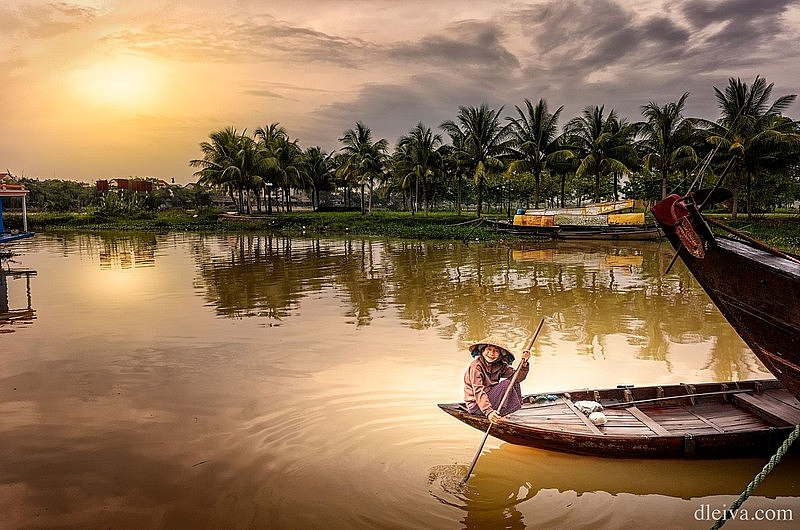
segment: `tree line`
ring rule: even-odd
[[[209,188],[226,194],[241,214],[255,211],[292,210],[294,192],[305,191],[314,209],[341,204],[369,212],[377,201],[381,207],[427,213],[433,208],[461,211],[474,208],[477,216],[492,210],[510,214],[513,207],[553,207],[627,197],[653,202],[672,192],[683,193],[691,187],[711,186],[721,178],[734,195],[727,207],[735,217],[743,207],[747,214],[784,207],[800,199],[800,123],[782,115],[796,99],[796,94],[772,98],[773,85],[758,75],[751,85],[732,77],[723,89],[713,87],[721,116],[715,121],[684,116],[687,92],[675,101],[660,105],[653,101],[641,107],[642,121],[631,122],[601,105],[587,106],[580,115],[559,126],[564,106],[551,110],[544,99],[515,106],[512,113],[485,105],[459,107],[456,117],[439,124],[437,131],[419,122],[391,148],[386,139],[376,139],[368,126],[359,121],[338,139],[342,147],[331,154],[316,146],[303,149],[278,122],[256,129],[252,136],[231,127],[212,132],[200,145],[202,156],[189,162],[200,185],[187,188],[173,185],[146,195],[99,194],[79,183],[45,180],[22,179],[31,192],[28,203],[35,208],[64,211],[96,206],[111,215],[119,211],[176,207],[202,208],[210,205]]]
[[[563,106],[551,111],[544,98],[535,103],[527,100],[509,116],[503,117],[503,108],[460,106],[456,118],[439,124],[440,133],[420,122],[400,138],[391,153],[386,139],[375,139],[370,128],[360,121],[343,133],[339,152],[327,153],[319,147],[301,148],[277,122],[256,130],[252,137],[231,127],[211,133],[209,140],[200,144],[203,156],[190,162],[200,183],[226,191],[240,212],[251,212],[253,201],[258,211],[280,193],[283,208],[291,210],[291,189],[307,191],[314,208],[320,207],[321,196],[340,189],[349,205],[351,194],[358,194],[362,212],[371,211],[373,199],[427,214],[432,204],[447,202],[460,213],[465,204],[473,204],[479,217],[487,199],[494,204],[515,204],[561,206],[586,200],[618,199],[620,195],[653,201],[705,179],[706,186],[725,174],[724,184],[733,191],[732,212],[736,216],[743,199],[748,215],[755,209],[768,209],[800,198],[798,163],[800,159],[800,124],[782,114],[796,100],[796,95],[785,95],[772,100],[773,85],[758,75],[751,85],[731,77],[725,89],[714,88],[721,116],[715,121],[683,116],[688,93],[662,106],[652,101],[641,107],[643,121],[631,122],[601,105],[586,107],[581,114],[559,127]]]

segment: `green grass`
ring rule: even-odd
[[[457,215],[446,212],[435,212],[426,217],[418,213],[412,216],[410,212],[375,212],[364,214],[357,212],[316,212],[304,211],[246,216],[239,218],[226,218],[218,212],[208,212],[197,214],[179,211],[164,212],[129,215],[104,216],[97,213],[63,213],[33,212],[28,215],[29,229],[35,231],[51,231],[80,229],[91,230],[192,231],[215,232],[266,232],[291,236],[335,236],[346,235],[375,236],[410,239],[500,239],[504,236],[485,224],[477,223],[474,214]],[[8,214],[7,221],[10,227],[22,223],[16,214]]]
[[[721,216],[715,215],[714,219],[721,222],[742,233],[775,248],[800,254],[800,219],[797,215],[775,214],[761,215],[749,220],[744,216],[739,216],[735,221],[728,216]]]

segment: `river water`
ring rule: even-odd
[[[42,233],[15,246],[16,257],[3,261],[0,310],[0,528],[394,528],[398,529],[527,528],[709,528],[713,511],[729,507],[767,459],[652,461],[583,457],[510,445],[490,437],[467,486],[458,484],[484,435],[440,411],[435,404],[460,400],[469,342],[492,332],[521,351],[542,318],[546,321],[533,349],[531,373],[522,388],[527,393],[607,386],[732,380],[770,377],[679,262],[665,275],[673,251],[657,243],[582,244],[530,243],[523,245],[359,239],[289,239],[255,235]],[[800,517],[799,458],[789,454],[743,506],[749,519],[761,514],[760,528],[793,528]],[[755,523],[733,520],[724,528],[753,528]]]

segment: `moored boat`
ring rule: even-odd
[[[706,192],[684,197],[671,195],[654,206],[652,210],[665,235],[684,263],[729,323],[773,375],[796,397],[800,397],[800,280],[800,258],[768,247],[742,234],[737,239],[713,233],[709,224],[721,226],[699,213],[709,196]]]
[[[635,387],[627,385],[604,389],[584,389],[527,396],[523,407],[492,426],[491,434],[499,439],[516,444],[562,452],[611,457],[654,458],[709,458],[740,457],[770,454],[780,445],[800,420],[800,402],[775,379],[719,383],[684,384]],[[463,403],[439,404],[441,409],[474,428],[486,431],[490,422],[483,414],[470,414]],[[596,424],[581,408],[581,402],[597,403],[603,407],[604,424]]]
[[[527,210],[519,209],[511,220],[500,220],[488,221],[498,230],[513,234],[555,239],[601,239],[646,240],[659,238],[661,234],[657,225],[646,222],[644,213],[631,211],[636,204],[633,200],[618,201],[589,204],[583,207]]]

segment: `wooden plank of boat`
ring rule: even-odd
[[[577,409],[571,400],[567,399],[564,399],[564,402],[567,406],[573,413],[577,417],[587,426],[592,433],[599,436],[603,436],[604,433],[600,431],[596,425],[589,420],[587,416]]]
[[[603,456],[653,458],[720,457],[736,457],[770,454],[790,431],[789,421],[800,418],[800,404],[776,380],[754,380],[737,382],[631,387],[592,390],[588,389],[552,393],[558,398],[544,403],[525,403],[522,409],[507,416],[492,428],[492,434],[499,439],[512,443],[556,451]],[[475,428],[485,431],[489,420],[481,414],[469,414],[463,403],[438,405],[446,412]],[[600,426],[595,425],[573,403],[580,400],[594,400],[604,405],[607,424]]]
[[[644,424],[648,426],[655,434],[662,436],[669,436],[671,433],[643,412],[636,406],[631,406],[625,409],[625,410]]]
[[[758,414],[766,416],[772,421],[790,426],[800,424],[800,403],[795,399],[796,406],[787,402],[786,400],[775,399],[774,397],[765,395],[752,395],[743,394],[734,396],[734,401],[741,405],[741,406]]]

